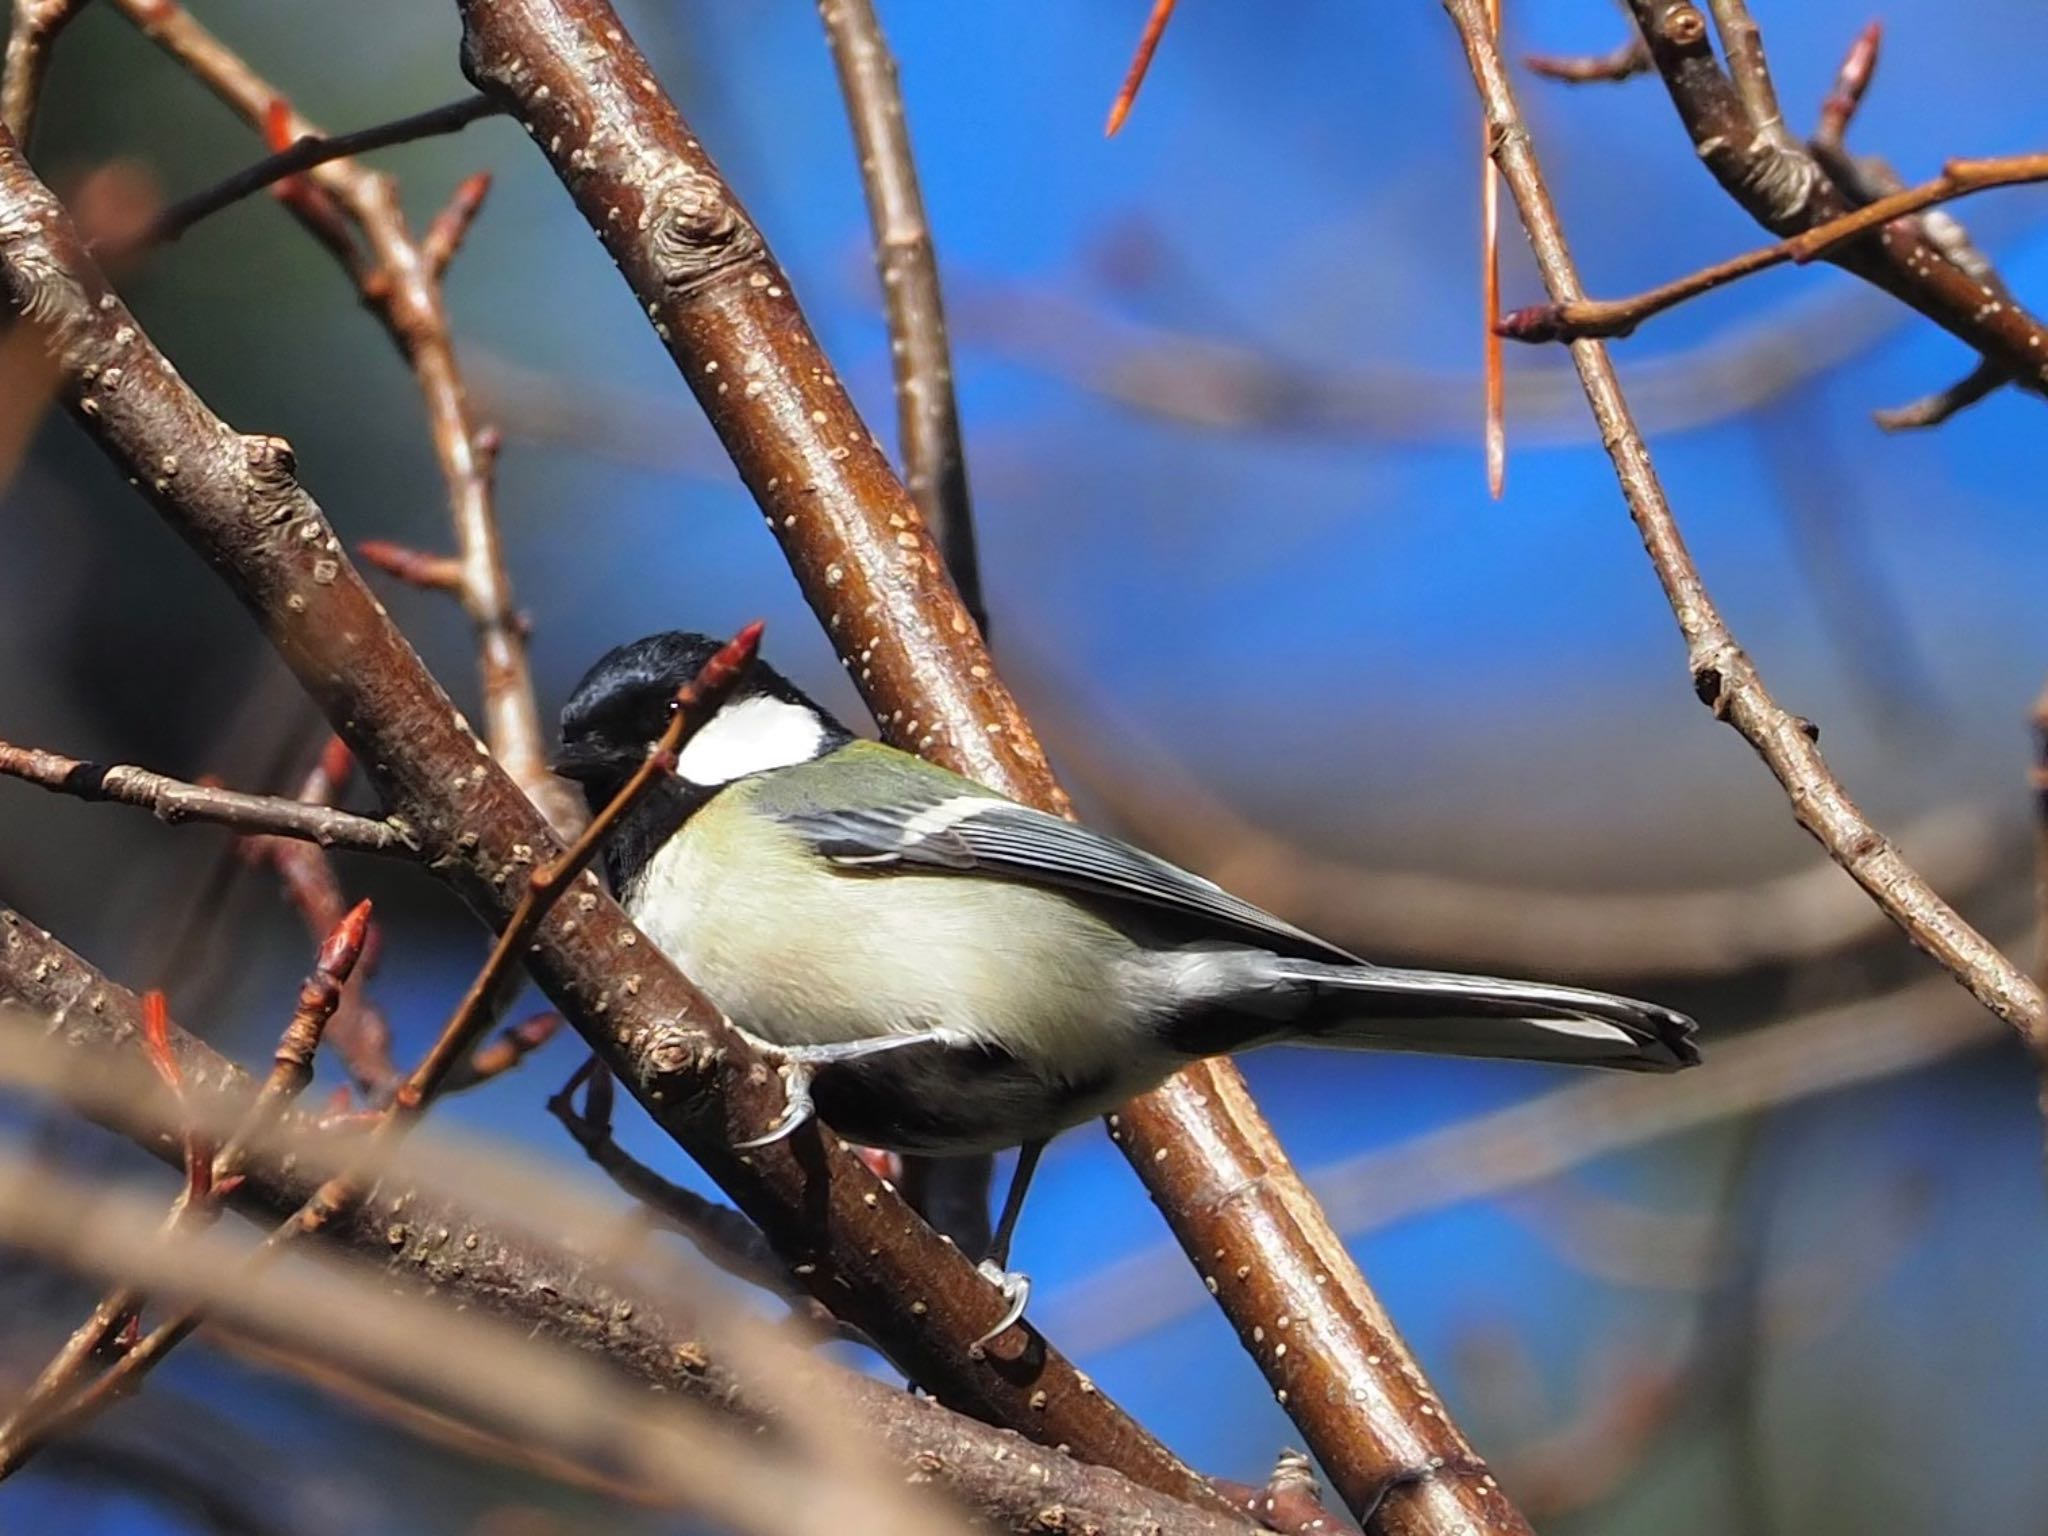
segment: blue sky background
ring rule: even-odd
[[[1121,138],[1099,130],[1146,6],[1085,0],[945,6],[886,3],[950,298],[992,624],[1019,691],[1081,713],[1096,749],[1152,741],[1255,819],[1373,863],[1560,889],[1682,889],[1802,868],[1817,859],[1761,765],[1693,700],[1670,616],[1555,352],[1509,352],[1519,389],[1506,501],[1486,500],[1478,446],[1477,121],[1461,54],[1438,5],[1188,3]],[[1961,345],[1828,270],[1777,272],[1659,319],[1618,348],[1679,516],[1717,599],[1784,702],[1822,722],[1831,761],[1884,825],[1954,802],[1989,807],[2025,838],[2026,712],[2048,662],[2041,403],[2006,392],[1935,433],[1886,438],[1867,417],[1964,373]],[[2048,1521],[2048,1475],[2037,1449],[2048,1338],[2037,1280],[2048,1260],[2033,1082],[2018,1050],[1997,1046],[1932,1070],[1597,1164],[1576,1186],[1671,1214],[1703,1211],[1743,1146],[1749,1230],[1766,1273],[1819,1274],[1804,1323],[1660,1435],[1621,1490],[1546,1530],[2017,1531]],[[777,663],[853,705],[775,550],[628,295],[530,145],[504,123],[387,155],[422,220],[461,175],[488,166],[498,183],[450,284],[464,360],[509,435],[499,485],[512,564],[550,705],[605,646],[660,627],[726,628],[765,615]],[[289,720],[257,643],[200,570],[60,422],[2,503],[0,735],[182,772],[251,771]],[[130,285],[144,323],[231,422],[293,439],[308,483],[346,535],[445,543],[440,490],[406,375],[322,253],[261,200],[199,229]],[[792,0],[626,4],[657,70],[762,225],[870,420],[894,423],[851,145],[812,7]],[[1599,1397],[1604,1371],[1675,1348],[1701,1301],[1591,1276],[1513,1209],[1484,1205],[1414,1219],[1359,1242],[1364,1266],[1480,1446],[1504,1460]],[[1655,81],[1575,91],[1517,81],[1591,290],[1618,295],[1761,241],[1704,173]],[[2048,47],[2048,12],[2026,0],[1894,0],[1881,72],[1852,138],[1919,179],[1948,157],[2040,148],[2048,121],[2028,65]],[[57,802],[0,794],[0,894],[138,987],[152,981],[152,939],[217,845],[118,810]],[[354,127],[459,94],[453,7],[217,0],[199,11],[321,122]],[[53,175],[126,153],[181,192],[250,158],[252,137],[107,13],[89,12],[63,45],[38,160]],[[423,1523],[383,1486],[435,1457],[287,1385],[193,1349],[164,1383],[239,1435],[325,1449],[307,1529],[469,1530],[477,1509],[525,1495],[488,1471],[454,1482]],[[1272,1054],[1247,1066],[1292,1151],[1311,1168],[1561,1084],[1544,1069]],[[1294,1435],[1212,1311],[1084,1361],[1094,1377],[1204,1469],[1250,1478]],[[1104,1137],[1088,1128],[1054,1148],[1019,1243],[1044,1305],[1164,1229]],[[1382,405],[1325,429],[1192,424],[1089,387],[1143,366],[1185,383],[1196,343],[1262,361],[1308,398],[1375,380]],[[484,939],[416,882],[350,869],[398,918],[378,993],[407,1042],[424,1042],[482,952]],[[249,1056],[281,1015],[304,950],[266,890],[234,906],[234,965],[179,1011]],[[1791,121],[1808,123],[1867,7],[1838,0],[1755,0]],[[1714,992],[1706,1040],[1921,971],[1884,955]],[[173,1529],[139,1504],[45,1472],[0,1489],[0,1531]],[[575,1061],[564,1041],[515,1078],[449,1106],[450,1125],[571,1157],[540,1103]],[[1966,215],[2021,296],[2048,293],[2040,192],[1979,198]],[[1605,50],[1621,35],[1606,6],[1509,0],[1516,49]],[[392,610],[465,700],[474,693],[461,617],[435,598],[393,593]],[[1747,406],[1686,381],[1737,353],[1790,379]],[[1518,239],[1505,262],[1510,306],[1541,296]],[[2013,926],[2017,880],[1975,914]]]

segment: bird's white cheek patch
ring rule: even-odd
[[[748,775],[808,761],[816,756],[824,740],[824,728],[815,713],[801,706],[767,696],[754,696],[726,706],[686,744],[678,760],[677,771],[686,781],[705,786],[727,783]]]

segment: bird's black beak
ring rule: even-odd
[[[589,783],[616,772],[620,754],[602,742],[588,739],[560,744],[549,762],[550,771],[563,778],[582,783]]]

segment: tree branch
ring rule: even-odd
[[[0,123],[24,147],[30,140],[50,52],[57,36],[83,8],[86,0],[13,0],[4,64],[0,72]]]
[[[1694,690],[1716,717],[1730,723],[1755,749],[1783,786],[1797,820],[1908,935],[2039,1053],[2048,1052],[2048,1000],[2034,982],[1947,904],[1867,819],[1831,771],[1817,746],[1818,728],[1778,704],[1714,604],[1684,541],[1604,347],[1597,340],[1572,343],[1573,358],[1623,494],[1682,634]],[[1566,305],[1582,298],[1581,283],[1498,51],[1485,31],[1482,0],[1443,0],[1460,34],[1492,128],[1496,152],[1529,233],[1538,265],[1553,302]],[[1702,39],[1683,45],[1644,20],[1662,68],[1679,51],[1696,71]]]
[[[1756,220],[1779,236],[1796,236],[1850,212],[1852,203],[1808,150],[1785,131],[1769,87],[1759,32],[1738,0],[1714,0],[1713,9],[1729,54],[1734,80],[1716,62],[1706,20],[1692,0],[1627,0],[1657,68],[1702,160],[1720,183]],[[2048,329],[2015,302],[1986,303],[1982,281],[1953,262],[1936,239],[1913,220],[1888,223],[1869,236],[1829,252],[1826,259],[1893,295],[1948,330],[2038,393],[2048,386]]]
[[[89,801],[112,801],[145,808],[165,823],[198,820],[230,827],[242,833],[288,837],[350,852],[409,854],[414,849],[405,827],[393,820],[368,817],[302,801],[245,793],[181,781],[135,766],[94,764],[49,751],[0,743],[0,774]]]
[[[1071,814],[1026,718],[1000,680],[910,501],[822,354],[766,244],[604,0],[463,0],[465,70],[478,88],[503,99],[545,153],[638,296],[773,529],[809,599],[888,738],[1041,810]],[[1200,1064],[1118,1113],[1112,1130],[1352,1509],[1384,1532],[1526,1529],[1455,1428],[1227,1062]],[[1008,1334],[991,1347],[1009,1355]]]
[[[1941,176],[1913,188],[1903,189],[1814,226],[1773,245],[1746,252],[1634,296],[1618,300],[1580,300],[1522,309],[1500,319],[1495,329],[1504,337],[1527,342],[1628,336],[1644,320],[1742,278],[1786,263],[1803,264],[1831,255],[1848,242],[1897,220],[1980,191],[2048,180],[2048,153],[1948,161]]]
[[[942,294],[930,223],[920,190],[896,64],[872,0],[819,0],[819,7],[854,136],[890,335],[904,481],[969,613],[985,637],[988,632]]]
[[[423,240],[410,231],[393,178],[349,159],[320,155],[305,171],[317,195],[284,201],[343,262],[368,309],[380,319],[413,370],[448,493],[460,554],[457,593],[476,631],[486,741],[501,764],[562,837],[572,838],[585,820],[581,797],[546,769],[550,730],[542,720],[532,684],[524,626],[515,605],[497,526],[491,474],[494,436],[478,423],[457,362],[440,279],[482,197],[475,178],[458,187],[454,204]],[[254,128],[299,142],[338,143],[289,107],[287,99],[173,0],[111,0],[128,18]],[[378,146],[402,132],[450,131],[502,108],[480,95],[348,137]],[[353,239],[338,247],[333,238],[335,213],[362,238],[372,264],[357,260]]]
[[[495,928],[508,920],[530,870],[560,851],[546,824],[496,763],[400,635],[351,564],[317,505],[296,481],[290,447],[278,438],[240,435],[211,413],[149,340],[80,247],[75,231],[8,139],[0,136],[0,277],[11,305],[42,327],[64,372],[63,395],[74,416],[123,472],[135,478],[173,528],[221,573],[364,764],[389,810],[415,831],[423,861]],[[773,1068],[599,891],[580,891],[541,924],[526,963],[557,1006],[655,1119],[717,1179],[826,1304],[887,1351],[907,1373],[961,1408],[1028,1433],[1175,1496],[1208,1503],[1214,1493],[1027,1326],[1013,1329],[986,1352],[967,1349],[1006,1305],[998,1292],[824,1129],[812,1125],[769,1147],[733,1150],[779,1119],[784,1098]],[[106,389],[107,368],[119,370],[120,388]]]

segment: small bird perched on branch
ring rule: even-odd
[[[1371,965],[1136,847],[1014,802],[935,765],[854,734],[767,665],[756,662],[718,712],[687,741],[674,772],[626,817],[604,850],[608,877],[634,922],[744,1031],[782,1053],[788,1085],[786,1113],[758,1142],[790,1133],[815,1109],[832,1128],[861,1144],[928,1156],[1024,1148],[985,1268],[1013,1302],[999,1332],[1021,1312],[1026,1283],[1003,1269],[1029,1172],[1045,1139],[1150,1089],[1193,1060],[1275,1044],[1434,1052],[1665,1071],[1695,1064],[1692,1020],[1657,1005],[1564,986]],[[663,733],[678,689],[694,677],[721,642],[677,631],[613,649],[584,676],[563,711],[556,771],[581,782],[595,811],[617,793]]]

